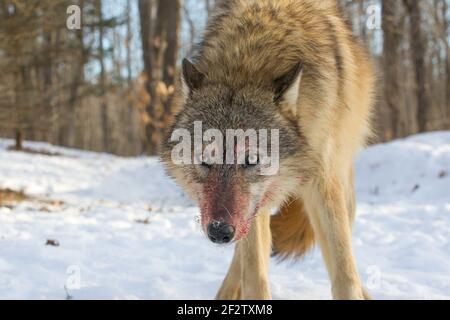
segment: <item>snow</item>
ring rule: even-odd
[[[233,247],[217,247],[206,240],[197,222],[199,211],[176,185],[165,174],[162,166],[156,158],[125,158],[56,147],[41,143],[25,143],[30,148],[58,152],[60,156],[33,155],[5,150],[13,141],[0,139],[0,188],[23,190],[33,198],[16,205],[0,207],[0,299],[209,299],[214,297],[225,274],[233,253]],[[356,163],[357,177],[358,214],[354,228],[354,249],[363,282],[375,299],[450,299],[450,132],[437,132],[412,137],[387,144],[373,146],[362,152]],[[330,285],[319,250],[315,249],[298,263],[272,263],[270,270],[271,289],[274,299],[331,299]],[[60,246],[46,246],[47,240],[56,240]]]

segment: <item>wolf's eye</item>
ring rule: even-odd
[[[258,155],[252,154],[246,156],[246,159],[244,167],[246,168],[250,168],[255,166],[259,164],[259,159]]]

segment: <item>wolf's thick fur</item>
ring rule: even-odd
[[[281,207],[277,214],[271,217],[270,226],[271,224],[272,242],[273,254],[282,258],[282,259],[293,258],[298,258],[305,254],[314,244],[314,232],[310,223],[302,201],[299,199],[293,199]]]
[[[238,242],[231,268],[218,295],[220,299],[234,298],[259,299],[270,298],[267,276],[268,261],[273,238],[273,252],[281,257],[297,257],[305,253],[316,242],[320,245],[332,284],[333,297],[339,299],[363,299],[368,297],[362,287],[352,252],[351,229],[355,213],[353,181],[353,160],[357,151],[362,148],[371,133],[370,119],[374,93],[374,73],[371,62],[364,50],[352,34],[334,0],[227,0],[220,1],[208,24],[204,39],[195,58],[197,76],[189,76],[189,67],[185,68],[184,90],[179,99],[179,111],[174,126],[188,127],[188,123],[198,118],[215,119],[219,128],[250,122],[248,126],[275,125],[285,130],[281,155],[281,170],[278,178],[270,182],[278,187],[277,192],[270,192],[271,204],[279,208],[278,214],[269,219],[270,208],[262,208],[254,222],[247,238]],[[198,193],[203,180],[195,178],[191,168],[178,169],[169,162],[169,144],[163,156],[170,172],[184,188],[192,194]],[[291,72],[295,66],[301,63],[301,73]],[[245,105],[253,116],[245,119]],[[268,103],[272,94],[275,102],[273,109]],[[280,84],[277,79],[284,79],[288,85]],[[207,116],[212,110],[218,115]]]

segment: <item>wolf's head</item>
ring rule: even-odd
[[[177,115],[163,147],[163,160],[169,173],[192,197],[201,208],[201,223],[210,240],[216,243],[226,243],[240,239],[246,235],[251,225],[251,221],[260,210],[278,206],[294,192],[306,177],[302,175],[302,156],[305,146],[296,124],[281,108],[290,104],[296,108],[301,75],[301,64],[297,64],[287,73],[266,86],[254,86],[250,83],[242,88],[232,89],[225,85],[208,80],[207,75],[201,72],[189,60],[183,60],[183,107]]]

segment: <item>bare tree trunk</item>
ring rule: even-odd
[[[426,53],[426,39],[422,31],[421,10],[420,5],[420,1],[414,0],[404,0],[404,3],[409,15],[410,21],[410,36],[412,56],[415,74],[417,102],[418,104],[417,116],[419,132],[425,132],[427,129],[427,123],[429,119],[428,114],[431,107],[428,91],[428,85],[426,69],[426,61],[425,57]]]
[[[131,0],[127,0],[126,7],[126,25],[127,29],[126,40],[126,57],[127,77],[127,81],[128,87],[130,90],[132,83],[132,74],[131,53],[131,44],[133,36],[132,37],[131,16]]]
[[[146,126],[147,144],[146,149],[149,154],[156,154],[166,126],[170,117],[170,108],[172,101],[172,96],[174,91],[179,44],[178,38],[179,36],[181,7],[180,0],[158,0],[158,5],[154,31],[152,27],[151,14],[152,7],[150,1],[140,0],[139,6],[141,25],[141,32],[145,73],[147,76],[147,83],[146,88],[151,100],[146,109],[150,119]]]
[[[399,137],[402,133],[400,128],[400,124],[402,112],[399,110],[402,106],[402,100],[400,94],[400,84],[399,73],[401,61],[400,58],[400,49],[402,36],[401,32],[398,28],[397,18],[399,13],[399,2],[394,0],[382,0],[382,23],[384,35],[384,47],[383,51],[384,55],[384,95],[387,106],[390,112],[390,126],[391,134],[386,138],[391,139]]]
[[[84,79],[84,68],[87,59],[86,54],[86,49],[84,45],[84,36],[83,27],[82,29],[77,31],[77,35],[79,48],[79,56],[78,61],[76,64],[76,68],[74,71],[74,77],[70,86],[69,100],[68,104],[68,108],[67,141],[67,145],[70,147],[74,147],[76,138],[76,105],[79,93],[80,86]],[[84,6],[84,0],[80,0],[79,5],[82,13]]]
[[[155,82],[153,73],[154,65],[153,49],[152,44],[153,26],[152,22],[153,2],[152,0],[139,0],[138,5],[139,5],[140,23],[141,32],[142,50],[144,66],[144,71],[147,79],[145,85],[147,93],[150,97],[150,101],[146,107],[146,111],[150,119],[150,123],[145,124],[146,141],[144,143],[147,154],[156,154],[155,144],[153,140],[155,128],[153,123],[154,109],[154,105],[157,98],[156,93]]]
[[[54,113],[55,111],[53,103],[53,91],[52,93],[53,85],[53,56],[51,51],[52,45],[52,34],[51,30],[44,30],[46,47],[49,53],[46,58],[44,68],[43,77],[44,89],[43,96],[44,94],[43,101],[43,106],[44,110],[48,110],[49,116],[47,120],[49,119],[52,124],[55,117]],[[47,134],[46,138],[48,142],[49,139],[49,135],[51,131],[46,125]]]
[[[24,110],[23,97],[21,90],[21,81],[20,76],[17,72],[14,76],[14,104],[15,106],[13,114],[14,115],[15,135],[15,146],[16,150],[22,150],[22,144],[24,137],[23,122],[22,124],[23,118],[23,113],[27,111]]]
[[[16,130],[15,137],[15,149],[16,151],[20,151],[23,150],[23,139],[24,141],[23,131],[21,130]]]
[[[20,94],[23,95],[23,103],[22,107],[24,108],[22,112],[21,117],[22,127],[26,134],[27,138],[31,140],[35,140],[36,128],[37,123],[35,110],[31,94],[35,91],[33,87],[30,67],[27,65],[22,65],[20,69],[21,77],[21,89]]]
[[[143,52],[144,71],[147,77],[147,88],[149,88],[153,78],[153,74],[152,72],[153,68],[152,45],[151,36],[152,38],[152,22],[153,0],[139,0],[138,4],[139,6],[140,21],[141,37]],[[148,90],[150,94],[150,90]]]
[[[446,108],[447,112],[446,114],[447,122],[446,124],[447,128],[450,128],[450,41],[450,37],[449,14],[450,14],[449,10],[449,6],[447,0],[443,0],[442,11],[443,23],[445,39],[446,53],[446,63],[445,61],[446,67]]]
[[[166,14],[165,25],[165,32],[167,45],[165,50],[163,68],[163,77],[162,79],[168,90],[168,96],[165,102],[165,114],[170,116],[170,109],[175,85],[176,73],[176,66],[178,58],[179,46],[179,36],[181,20],[181,5],[180,0],[173,0],[169,1],[165,0],[166,6],[164,13]]]
[[[126,37],[126,57],[127,79],[127,114],[126,112],[127,118],[127,138],[130,143],[134,137],[133,133],[134,133],[133,127],[134,123],[133,118],[134,120],[134,110],[132,105],[130,102],[130,95],[132,91],[132,73],[131,50],[131,45],[133,37],[132,30],[131,21],[132,23],[131,16],[131,0],[127,0],[126,7],[126,26],[127,30]]]
[[[106,99],[106,74],[104,58],[105,59],[104,43],[103,8],[101,0],[97,0],[97,6],[99,21],[99,48],[100,74],[100,93],[102,101],[101,104],[101,122],[102,134],[103,150],[107,152],[110,151],[110,147],[109,138],[110,133],[108,119],[108,107]]]

